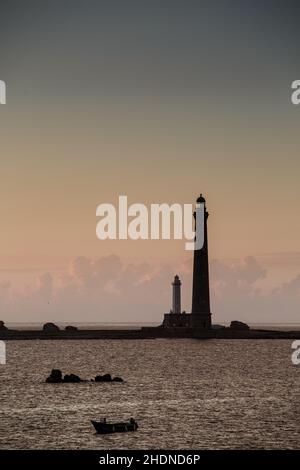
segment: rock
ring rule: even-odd
[[[92,379],[92,381],[99,382],[123,382],[123,379],[120,377],[116,377],[112,378],[111,375],[112,374],[106,374],[102,375],[99,375],[94,378],[96,379]]]
[[[103,381],[108,381],[109,383],[112,379],[111,375],[109,374],[104,374],[102,377]]]
[[[4,321],[0,321],[0,329],[1,331],[9,329],[5,326]]]
[[[240,330],[249,330],[250,328],[247,324],[239,321],[231,321],[230,327],[231,329]]]
[[[84,381],[77,375],[73,374],[66,374],[63,378],[61,370],[57,369],[53,369],[50,375],[46,380],[47,383],[76,383]]]
[[[46,379],[46,382],[49,383],[60,383],[64,380],[62,378],[62,374],[61,370],[56,369],[52,369],[50,376]]]
[[[77,331],[78,329],[77,327],[70,325],[69,325],[65,327],[65,331]]]
[[[99,375],[95,377],[95,382],[111,382],[112,380],[112,378],[110,374],[104,374],[103,376]]]
[[[49,322],[43,325],[43,331],[51,332],[55,332],[59,331],[59,327],[53,323]]]
[[[81,379],[78,375],[74,374],[65,374],[63,378],[62,373],[62,371],[58,369],[52,369],[50,376],[46,379],[47,384],[48,383],[73,383],[86,382],[86,380]],[[99,375],[95,377],[95,379],[90,380],[93,382],[123,382],[123,379],[120,377],[116,377],[112,378],[110,374],[106,374],[102,375]]]
[[[63,381],[69,383],[77,383],[82,381],[82,380],[78,375],[72,374],[66,374],[64,377]]]

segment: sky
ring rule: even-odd
[[[241,0],[214,1],[96,1],[92,0],[36,1],[2,0],[0,6],[0,78],[7,84],[7,105],[0,105],[0,218],[0,318],[6,321],[157,321],[170,309],[172,276],[177,273],[183,278],[183,308],[190,311],[192,255],[184,250],[184,241],[101,241],[96,238],[96,208],[101,202],[117,203],[120,194],[127,195],[129,203],[193,203],[200,192],[205,193],[209,214],[209,248],[212,290],[212,309],[215,321],[227,321],[238,318],[249,321],[295,322],[299,320],[300,281],[299,154],[298,149],[300,108],[291,104],[291,83],[300,77],[299,1],[267,0],[246,2]]]

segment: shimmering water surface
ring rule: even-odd
[[[243,448],[300,448],[300,392],[300,367],[291,364],[291,342],[284,340],[169,340],[159,339],[154,340],[48,341],[17,341],[7,342],[7,365],[0,368],[0,448],[5,449],[58,449],[161,448],[165,449],[188,448],[198,449]],[[126,383],[45,384],[44,380],[53,367],[62,369],[64,373],[74,372],[84,378],[91,378],[97,374],[109,373],[123,377]],[[136,433],[106,435],[95,435],[90,420],[105,416],[109,419],[118,420],[135,417],[141,427]]]

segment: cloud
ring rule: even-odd
[[[7,321],[34,321],[42,323],[46,321],[91,322],[160,322],[164,313],[171,308],[171,283],[174,275],[178,273],[182,281],[182,308],[190,312],[192,283],[192,258],[175,268],[168,265],[156,266],[145,263],[125,263],[116,254],[96,259],[85,257],[73,258],[63,273],[43,273],[37,277],[35,284],[22,293],[16,291],[11,283],[3,281],[0,285],[0,317]],[[215,323],[239,319],[250,322],[294,322],[298,320],[298,309],[300,297],[300,274],[268,292],[263,287],[263,282],[268,276],[268,272],[255,257],[248,257],[243,260],[231,263],[220,260],[212,260],[210,264],[211,292],[211,307]]]
[[[212,304],[218,321],[227,321],[233,319],[238,319],[246,321],[250,323],[295,323],[299,321],[298,312],[300,297],[300,275],[298,275],[287,282],[282,282],[280,286],[269,290],[264,290],[261,286],[263,281],[268,275],[268,271],[262,267],[255,257],[247,257],[244,261],[229,265],[218,260],[214,260],[211,265]]]
[[[11,291],[12,287],[10,282],[6,281],[4,281],[0,283],[0,307],[7,308],[8,303],[9,304],[11,297]]]
[[[37,285],[36,295],[40,297],[42,299],[48,300],[52,298],[53,292],[53,280],[52,276],[48,273],[41,274],[43,275],[38,276],[36,281]]]
[[[243,283],[249,286],[254,284],[257,281],[266,277],[266,270],[261,267],[257,260],[253,256],[249,256],[239,263],[230,265],[218,260],[213,260],[211,264],[212,273],[214,282],[218,282],[225,283],[225,285],[229,283],[234,285]]]
[[[274,290],[273,292],[275,296],[281,296],[286,297],[284,296],[293,297],[295,296],[298,297],[300,296],[300,274],[293,279],[288,282],[283,283],[280,287]]]

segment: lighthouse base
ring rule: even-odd
[[[164,315],[164,320],[162,326],[165,328],[192,328],[211,329],[211,313],[196,313],[192,314],[182,313],[178,314],[172,313],[168,313]]]
[[[190,316],[190,326],[193,328],[211,329],[211,313],[192,313],[188,316]]]
[[[182,313],[168,313],[164,314],[164,320],[162,326],[166,328],[189,328],[191,327],[190,322],[190,314]]]

